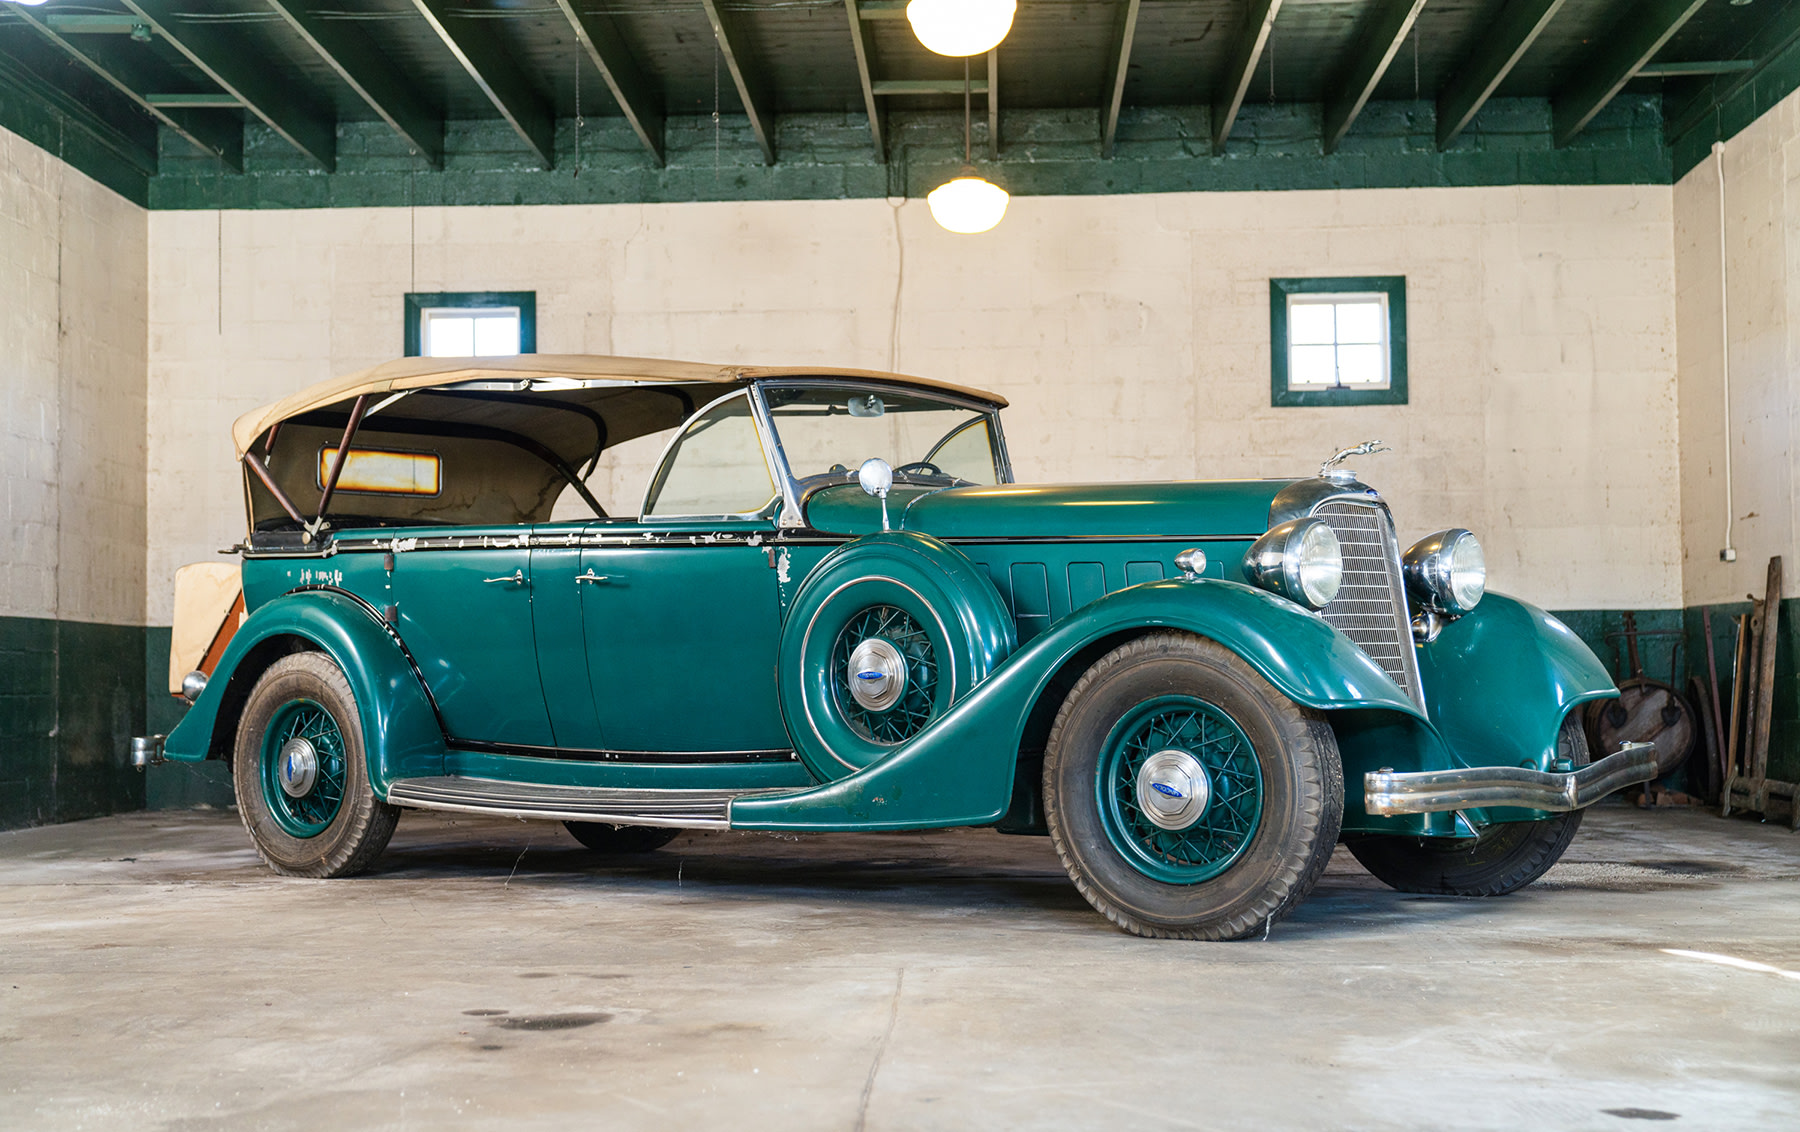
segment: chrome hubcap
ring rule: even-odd
[[[1194,824],[1206,811],[1212,793],[1209,775],[1199,760],[1184,750],[1166,749],[1150,755],[1140,767],[1135,784],[1135,794],[1140,812],[1154,825],[1167,830],[1182,830]]]
[[[851,652],[848,665],[849,691],[859,706],[871,712],[883,712],[893,707],[905,693],[907,681],[907,667],[905,658],[893,644],[883,638],[873,637],[860,642]]]
[[[319,760],[317,750],[307,738],[295,737],[283,744],[279,750],[278,782],[283,792],[294,798],[304,797],[311,791],[318,778]]]

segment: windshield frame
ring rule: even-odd
[[[931,388],[860,379],[802,378],[782,378],[755,382],[750,389],[754,417],[763,433],[766,453],[770,459],[782,505],[777,526],[788,529],[805,529],[804,505],[806,497],[823,486],[816,475],[806,483],[794,477],[764,392],[765,388],[842,390],[849,392],[903,392],[909,396],[980,414],[986,421],[992,441],[997,483],[1004,484],[1015,482],[997,405],[989,402]],[[847,482],[856,482],[853,474]]]

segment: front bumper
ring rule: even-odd
[[[1490,767],[1440,771],[1410,772],[1377,771],[1365,774],[1365,808],[1369,814],[1381,816],[1452,811],[1493,807],[1517,807],[1549,812],[1565,812],[1585,808],[1619,789],[1656,778],[1656,749],[1652,744],[1628,743],[1615,753],[1578,770],[1563,773],[1545,772],[1513,767]]]

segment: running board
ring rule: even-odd
[[[685,828],[730,829],[729,807],[734,798],[793,792],[788,788],[743,790],[633,789],[526,784],[467,777],[448,776],[401,779],[390,784],[387,801],[397,806],[518,818]]]

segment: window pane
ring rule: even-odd
[[[1288,385],[1292,387],[1310,386],[1317,387],[1328,387],[1336,384],[1335,348],[1329,345],[1320,346],[1309,345],[1292,347]]]
[[[1329,344],[1334,341],[1333,308],[1329,303],[1307,302],[1289,304],[1289,341],[1294,344]]]
[[[474,319],[467,317],[455,317],[435,316],[428,312],[425,317],[424,332],[426,340],[424,354],[433,357],[465,357],[474,355]]]
[[[746,396],[738,395],[692,423],[669,454],[656,480],[645,515],[666,516],[714,516],[757,512],[773,500],[775,492]]]
[[[1344,385],[1384,386],[1388,383],[1384,365],[1384,351],[1380,345],[1346,345],[1338,348],[1338,367],[1340,379]]]
[[[508,356],[519,354],[519,317],[515,311],[502,314],[479,317],[474,324],[474,355],[479,356]]]
[[[1337,339],[1338,343],[1378,344],[1383,341],[1384,306],[1378,301],[1358,301],[1337,304]]]

